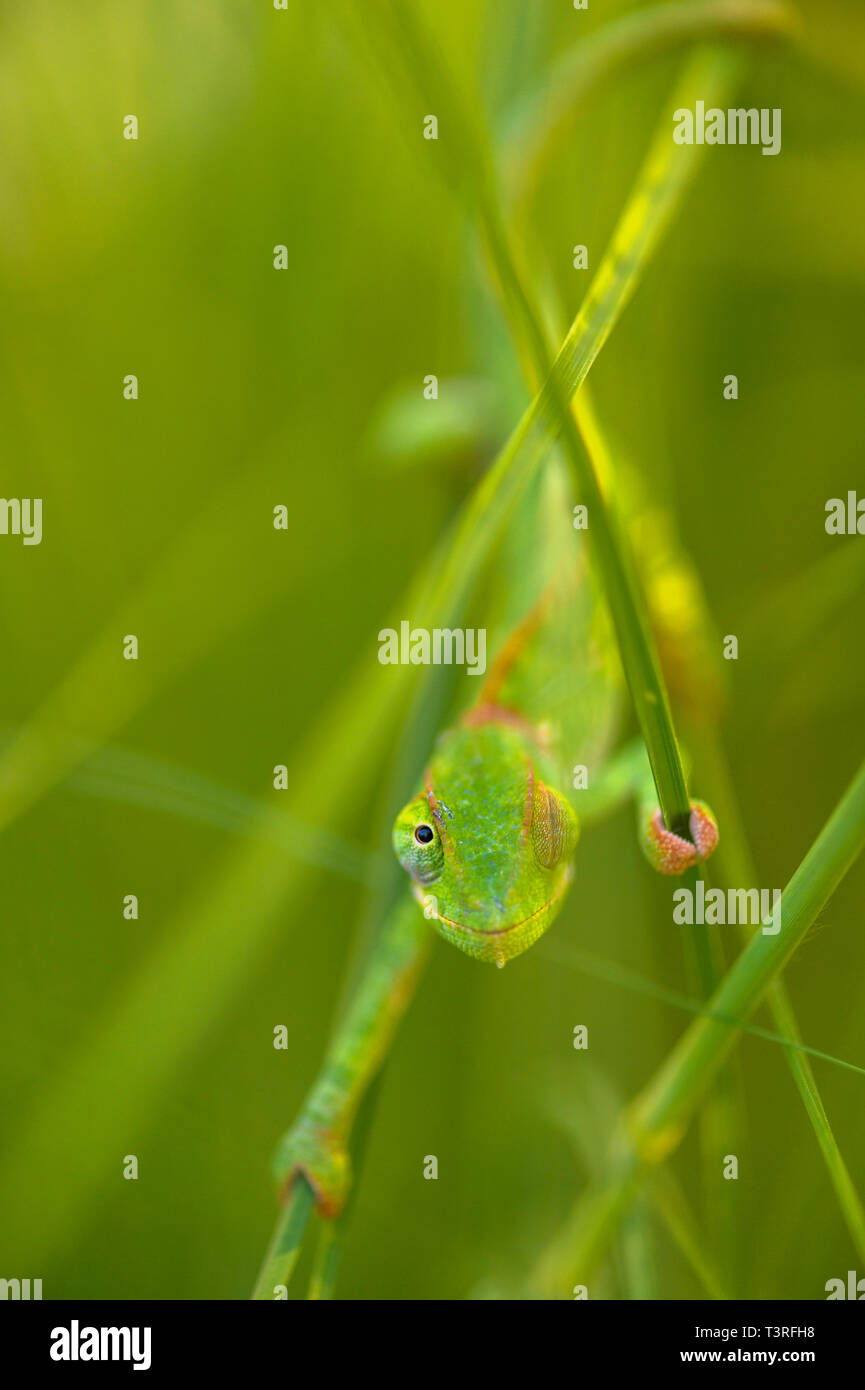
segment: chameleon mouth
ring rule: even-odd
[[[435,912],[436,919],[457,929],[477,935],[482,935],[492,937],[503,936],[525,925],[545,912],[563,896],[573,876],[573,871],[571,867],[563,876],[555,892],[539,907],[522,919],[499,928],[480,928],[448,918],[443,913]]]

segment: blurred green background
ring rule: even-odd
[[[363,907],[363,889],[338,872],[313,872],[285,913],[275,891],[269,931],[248,928],[258,884],[253,858],[209,950],[211,904],[241,837],[134,792],[105,749],[125,749],[270,803],[272,769],[308,748],[317,715],[359,662],[374,663],[384,616],[523,407],[506,338],[460,203],[430,172],[420,106],[392,76],[363,2],[272,7],[269,0],[36,0],[0,7],[0,267],[4,496],[44,498],[42,545],[0,536],[2,655],[0,801],[3,907],[0,1276],[43,1278],[44,1297],[246,1298],[275,1215],[268,1159],[312,1078],[328,1036]],[[592,376],[598,407],[675,521],[700,574],[717,631],[740,635],[740,660],[729,668],[724,740],[762,884],[784,884],[862,758],[862,538],[826,536],[824,503],[865,483],[861,449],[865,291],[865,11],[852,0],[799,3],[805,34],[801,46],[757,48],[737,104],[783,108],[783,153],[771,160],[748,148],[714,150]],[[341,1298],[460,1298],[519,1275],[559,1225],[585,1178],[562,1122],[583,1056],[570,1047],[574,1024],[589,1025],[589,1065],[625,1098],[650,1076],[686,1024],[677,1010],[565,969],[542,942],[506,972],[487,970],[439,943],[383,1081],[339,1288]],[[748,1297],[816,1298],[856,1260],[779,1046],[745,1037],[737,1054],[747,1102],[738,1181],[720,1184],[718,1226],[732,1238],[737,1291]],[[533,270],[573,315],[589,280],[570,265],[576,241],[597,265],[683,55],[678,51],[629,68],[579,108],[545,166],[533,211]],[[565,0],[431,0],[421,6],[460,85],[498,126],[521,82],[541,85],[553,59],[637,5],[597,2],[578,15]],[[625,811],[583,841],[574,892],[552,934],[687,992],[685,929],[670,928],[669,886],[647,873]],[[865,868],[852,871],[786,975],[806,1041],[865,1064]],[[432,373],[492,383],[492,442],[399,467],[378,444],[386,402]],[[817,1062],[817,1077],[842,1150],[860,1186],[865,1180],[862,1077]],[[357,847],[384,851],[394,800],[385,765],[369,787],[344,780],[340,831]],[[659,1297],[697,1297],[699,1286],[660,1228],[652,1256]],[[115,1046],[110,1030],[147,972],[166,1012],[142,1013]],[[174,987],[152,973],[198,913],[200,932]],[[91,745],[110,759],[97,797],[67,779]],[[690,1135],[674,1164],[703,1220],[697,1138]],[[591,1294],[622,1297],[620,1270],[611,1260]],[[221,932],[248,944],[230,970],[219,965]],[[138,1074],[138,1051],[161,1059],[156,1088]],[[139,662],[120,660],[126,633],[140,637]],[[739,402],[721,399],[725,373],[739,375]],[[422,1157],[439,1156],[439,1182],[422,1180]],[[139,1181],[122,1180],[124,1154],[139,1156]],[[122,898],[139,895],[139,920],[123,920]],[[137,143],[120,137],[128,113],[141,122]],[[140,399],[122,399],[126,374],[139,375]],[[272,529],[275,505],[289,506],[288,532]],[[288,270],[271,267],[276,243],[288,245]],[[272,1048],[275,1025],[288,1027],[288,1051]]]

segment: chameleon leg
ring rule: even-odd
[[[690,841],[667,829],[660,812],[650,766],[642,740],[636,739],[612,756],[592,784],[573,799],[581,818],[590,822],[607,815],[629,799],[635,798],[638,805],[638,840],[648,861],[656,871],[666,875],[678,875],[698,862],[709,858],[717,845],[719,828],[711,809],[702,801],[691,801]]]
[[[689,821],[690,841],[666,828],[659,806],[651,800],[642,804],[639,813],[639,836],[641,847],[649,863],[659,872],[666,875],[679,875],[697,863],[710,857],[718,843],[718,825],[711,810],[703,801],[691,801]]]
[[[428,924],[414,899],[408,895],[391,910],[368,960],[350,1006],[331,1043],[319,1074],[294,1124],[280,1142],[272,1164],[273,1173],[285,1195],[298,1175],[303,1174],[312,1190],[319,1213],[326,1218],[338,1215],[345,1203],[351,1183],[348,1140],[358,1105],[384,1060],[400,1020],[410,1000],[433,936]]]

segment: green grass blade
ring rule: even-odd
[[[812,1126],[852,1242],[860,1260],[865,1261],[865,1208],[838,1145],[807,1057],[814,1054],[811,1049],[798,1045],[789,1052],[788,1057],[793,1076]],[[798,1039],[797,1022],[785,990],[777,980],[770,988],[769,999],[774,1017],[789,1036]]]
[[[865,1262],[865,1209],[834,1135],[808,1058],[813,1055],[851,1069],[859,1070],[850,1063],[818,1053],[802,1044],[794,1011],[782,979],[775,979],[769,988],[767,1002],[774,1021],[788,1042],[787,1060],[796,1086],[814,1132],[851,1239],[861,1259]],[[755,885],[757,878],[742,828],[738,803],[729,776],[720,743],[714,733],[704,731],[696,744],[702,765],[708,774],[711,791],[718,814],[723,814],[726,831],[720,859],[728,884]]]
[[[312,1188],[301,1176],[293,1185],[286,1200],[263,1264],[252,1296],[255,1301],[275,1300],[274,1289],[288,1283],[297,1261],[306,1227],[315,1207],[315,1198]]]
[[[587,975],[698,1016],[713,1019],[757,1038],[772,1042],[788,1050],[793,1054],[803,1053],[865,1077],[864,1067],[803,1043],[795,1025],[782,1034],[739,1019],[722,1015],[698,1000],[662,986],[634,971],[613,962],[555,940],[549,940],[541,944],[540,951],[563,965],[571,967]]]
[[[865,769],[864,765],[781,895],[781,928],[776,936],[756,932],[714,995],[708,1009],[725,1017],[746,1018],[792,955],[865,844]],[[669,1140],[676,1143],[679,1131],[708,1082],[734,1043],[735,1034],[728,1025],[712,1019],[700,1019],[691,1026],[655,1079],[635,1105],[630,1116],[636,1149],[654,1154]]]
[[[593,1179],[597,1180],[603,1177],[606,1149],[622,1106],[622,1098],[602,1068],[586,1058],[576,1075],[569,1071],[551,1088],[546,1108],[556,1126],[568,1136],[582,1169]],[[621,1230],[616,1252],[619,1277],[624,1297],[628,1300],[654,1299],[657,1295],[657,1273],[654,1249],[653,1219],[649,1203],[638,1199],[629,1212]]]
[[[578,42],[559,59],[539,90],[530,93],[512,108],[507,121],[507,176],[511,197],[520,204],[531,197],[540,172],[554,153],[557,138],[580,105],[633,64],[643,63],[689,43],[726,39],[756,42],[791,36],[798,29],[795,14],[787,4],[772,0],[699,0],[690,4],[675,3],[650,6],[621,16]]]
[[[241,836],[260,834],[266,827],[286,854],[303,860],[307,864],[363,884],[370,882],[381,860],[365,848],[327,831],[309,827],[287,813],[279,824],[271,813],[272,808],[264,799],[250,796],[183,767],[124,748],[108,746],[83,757],[82,765],[71,772],[65,784],[74,793],[171,815]]]
[[[654,1301],[658,1296],[658,1284],[652,1211],[649,1203],[638,1197],[623,1221],[618,1244],[622,1269],[622,1281],[628,1301]]]
[[[332,1298],[342,1251],[342,1242],[344,1217],[340,1217],[322,1223],[314,1258],[308,1293],[308,1301],[328,1301]]]
[[[722,1278],[705,1252],[706,1242],[702,1237],[682,1191],[665,1169],[654,1175],[650,1190],[653,1200],[678,1248],[711,1299],[716,1300],[727,1300],[730,1296],[724,1285]]]
[[[592,458],[605,458],[609,452],[595,417],[578,409],[577,418],[585,448],[580,448],[570,411],[562,415],[564,438],[581,500],[587,505],[593,554],[612,616],[624,672],[651,763],[661,809],[667,826],[688,837],[690,801],[663,677],[642,594],[625,539],[611,510],[606,506]],[[665,110],[638,178],[640,201],[631,200],[615,232],[612,245],[612,265],[620,264],[631,252],[637,218],[643,223],[643,235],[651,239],[661,233],[680,195],[682,184],[694,172],[694,163],[677,160]],[[737,62],[729,53],[699,52],[689,63],[670,100],[669,110],[690,105],[699,95],[722,105],[738,74]],[[606,258],[564,348],[600,308],[606,318],[619,297],[631,293],[627,275],[616,284]],[[570,373],[557,363],[555,378],[563,390],[555,396],[559,407],[572,396],[579,382],[579,354],[573,354]]]
[[[681,1142],[691,1115],[736,1041],[737,1030],[725,1022],[701,1018],[691,1025],[647,1087],[627,1111],[609,1157],[609,1176],[605,1182],[592,1185],[580,1200],[561,1233],[540,1258],[530,1284],[542,1297],[564,1297],[576,1277],[585,1283],[642,1180],[645,1170],[667,1158]],[[865,768],[864,764],[782,893],[781,927],[776,936],[756,932],[710,1001],[710,1010],[729,1018],[744,1018],[754,1009],[801,942],[838,885],[865,846]]]

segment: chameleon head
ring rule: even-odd
[[[493,722],[478,726],[457,728],[443,737],[425,777],[425,789],[399,813],[393,829],[393,844],[399,861],[411,876],[414,894],[441,935],[474,958],[502,965],[529,948],[546,930],[558,913],[573,873],[572,858],[578,835],[577,819],[567,799],[538,779],[524,738],[508,727]]]

